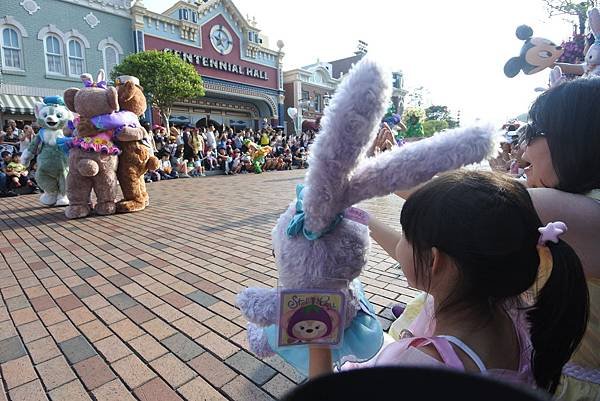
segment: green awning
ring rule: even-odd
[[[43,98],[36,96],[30,96],[7,94],[0,94],[0,111],[7,113],[18,114],[34,114],[34,104],[37,102],[41,102]]]

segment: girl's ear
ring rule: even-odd
[[[436,247],[432,247],[431,250],[431,264],[430,268],[431,268],[432,275],[437,275],[443,267],[445,264],[443,259],[444,259],[445,254],[444,254]]]
[[[456,268],[454,263],[450,256],[436,247],[431,247],[431,277],[438,277],[442,279],[446,282],[450,279],[456,275]]]

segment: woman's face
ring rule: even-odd
[[[531,187],[540,187],[553,188],[557,186],[559,181],[556,171],[553,165],[550,150],[546,138],[542,137],[536,137],[526,147],[525,151],[523,154],[522,159],[531,164],[524,169],[527,176],[527,184]]]

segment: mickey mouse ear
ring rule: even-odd
[[[522,40],[526,40],[530,38],[533,34],[533,29],[527,25],[522,25],[516,28],[516,35],[518,39]]]
[[[516,76],[522,68],[523,63],[520,57],[514,57],[510,59],[509,59],[505,65],[504,68],[504,72],[507,77],[511,78]]]

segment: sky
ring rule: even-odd
[[[392,70],[401,70],[404,75],[405,88],[409,90],[422,86],[427,88],[427,103],[446,105],[456,114],[460,110],[461,122],[469,122],[479,119],[499,124],[526,112],[537,95],[534,88],[547,86],[549,69],[528,77],[520,73],[516,78],[507,78],[502,71],[507,59],[518,55],[523,42],[516,38],[515,30],[518,25],[527,24],[533,28],[535,36],[547,38],[558,44],[570,37],[573,31],[572,22],[561,17],[548,18],[543,0],[428,0],[381,0],[359,1],[325,0],[233,0],[241,13],[256,18],[258,28],[269,38],[271,48],[275,49],[276,40],[284,41],[284,71],[319,61],[329,61],[353,55],[359,39],[368,43],[368,55]],[[166,0],[143,0],[146,7],[155,12],[162,12],[174,3]]]

